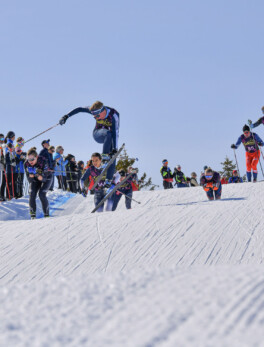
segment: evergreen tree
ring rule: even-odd
[[[223,170],[218,172],[221,174],[221,175],[227,178],[227,181],[231,176],[232,178],[232,173],[236,168],[236,164],[234,164],[232,160],[230,160],[226,155],[225,161],[223,162],[221,162],[222,168]]]
[[[126,149],[124,149],[122,154],[117,163],[116,168],[118,170],[125,169],[123,170],[127,171],[127,169],[135,163],[136,159],[134,158],[130,158],[127,153]],[[143,174],[139,180],[139,187],[140,191],[142,188],[149,188],[149,190],[153,190],[158,186],[152,183],[152,179],[151,178],[147,178],[147,174],[145,173],[143,173]]]

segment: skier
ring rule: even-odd
[[[82,177],[80,182],[81,190],[83,196],[86,197],[87,193],[86,188],[85,190],[84,182],[89,178],[89,182],[93,184],[96,179],[101,173],[104,168],[103,169],[102,162],[102,158],[101,154],[96,152],[92,154],[92,164],[86,171]],[[95,208],[103,199],[105,195],[105,180],[103,177],[94,190],[94,198]],[[111,211],[112,209],[112,204],[108,201],[106,209],[107,211]],[[99,212],[103,212],[104,210],[104,204],[96,211]],[[89,185],[89,189],[92,189],[91,185]]]
[[[214,171],[210,168],[205,169],[205,174],[201,177],[200,181],[201,185],[205,191],[209,200],[217,200],[221,199],[222,186],[221,185],[220,179],[220,175],[219,173]]]
[[[257,165],[259,161],[260,155],[260,153],[259,146],[263,146],[264,144],[261,138],[255,133],[250,132],[250,129],[248,125],[244,125],[243,129],[243,133],[238,139],[236,143],[231,145],[232,150],[233,149],[237,149],[238,147],[241,143],[242,142],[245,148],[246,152],[246,158],[247,176],[248,182],[251,182],[252,175],[251,174],[251,170],[253,170],[253,182],[257,182]]]
[[[173,181],[173,174],[169,167],[168,166],[168,160],[166,159],[165,158],[162,162],[163,165],[161,169],[160,170],[161,175],[163,179],[163,185],[164,189],[172,189],[173,187],[172,183]]]
[[[175,179],[175,186],[176,184],[178,188],[188,187],[188,184],[187,179],[184,174],[181,170],[181,166],[179,165],[178,164],[176,168],[174,168],[174,172],[173,175]]]
[[[243,179],[242,178],[238,176],[238,172],[237,170],[233,170],[233,175],[229,178],[228,183],[243,183]]]
[[[109,160],[111,156],[117,152],[118,148],[119,126],[119,113],[114,109],[103,105],[103,102],[97,101],[90,107],[79,107],[73,110],[61,118],[59,122],[62,126],[66,122],[68,118],[80,112],[85,112],[91,114],[96,120],[96,124],[93,133],[94,140],[98,143],[103,144],[103,152],[102,156],[103,160]],[[114,162],[107,171],[106,179],[107,179],[106,183],[110,185],[112,179],[114,174],[115,168],[115,160]]]
[[[31,148],[27,153],[27,159],[25,163],[25,170],[26,174],[29,184],[29,203],[31,220],[36,218],[36,198],[38,193],[41,202],[44,215],[44,217],[49,217],[49,203],[46,196],[50,186],[50,174],[48,170],[49,168],[47,162],[45,158],[38,155],[34,148]]]
[[[113,202],[112,211],[115,211],[120,200],[123,194],[124,195],[125,193],[125,204],[127,209],[131,209],[132,197],[133,193],[132,186],[132,175],[113,195],[112,200]],[[121,169],[114,175],[114,179],[113,182],[115,185],[124,180],[127,176],[128,175],[125,170]]]

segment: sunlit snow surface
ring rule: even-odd
[[[53,217],[48,220],[39,219],[32,221],[28,220],[28,208],[26,199],[0,204],[0,346],[239,346],[264,346],[264,218],[264,181],[256,184],[224,185],[222,201],[208,202],[201,188],[176,189],[168,191],[140,192],[134,196],[142,205],[133,204],[133,210],[126,211],[122,197],[118,211],[92,215],[93,197],[70,196],[65,204],[58,206],[55,201],[63,200],[63,194],[56,192],[49,196],[54,202]]]

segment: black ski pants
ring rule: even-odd
[[[31,182],[29,188],[29,202],[30,214],[32,215],[36,215],[36,201],[37,195],[38,193],[41,202],[44,215],[47,216],[49,215],[49,203],[47,198],[46,195],[50,187],[51,183],[51,178],[46,181],[47,182],[35,181]]]
[[[163,183],[164,190],[165,189],[172,189],[173,187],[172,183],[170,182],[168,182],[164,180]]]

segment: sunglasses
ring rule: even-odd
[[[251,132],[249,131],[244,131],[244,134],[249,134]]]
[[[213,175],[205,175],[206,178],[209,179],[213,177]]]
[[[36,160],[35,156],[34,158],[28,158],[28,161],[31,162],[35,161]]]

